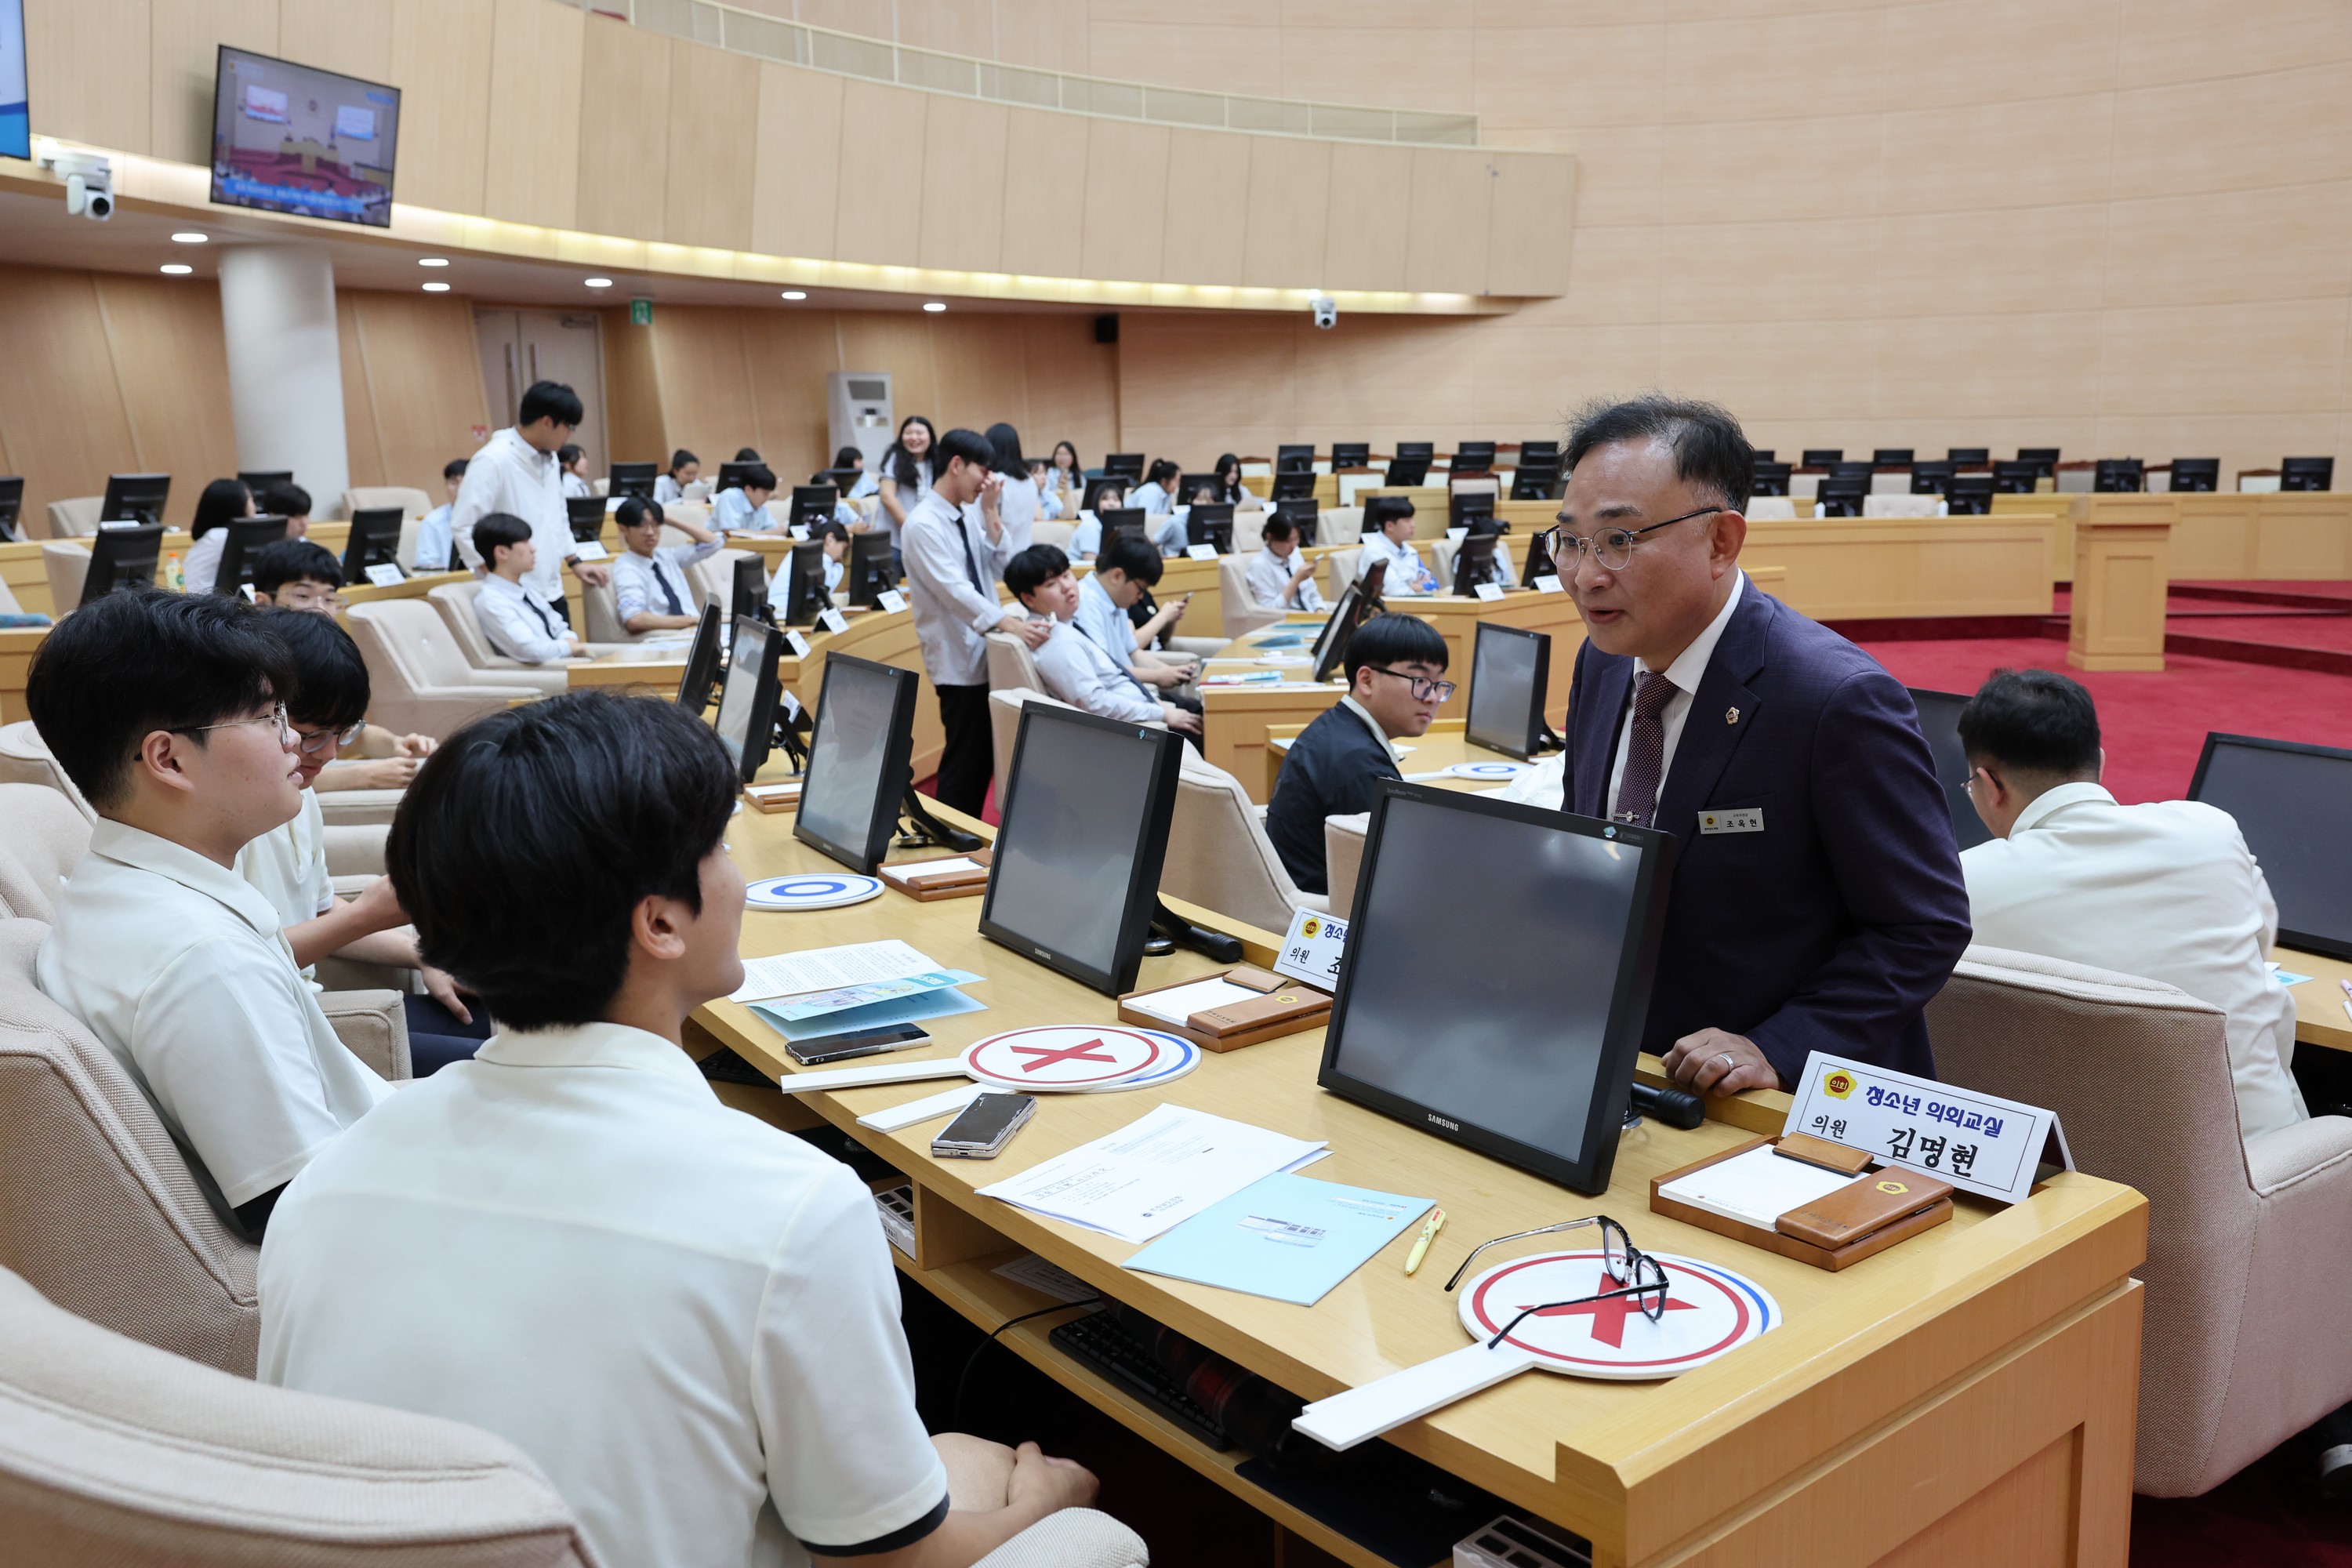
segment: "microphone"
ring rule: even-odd
[[[1632,1086],[1632,1108],[1645,1117],[1680,1130],[1695,1130],[1705,1121],[1704,1102],[1699,1097],[1679,1089],[1658,1088],[1636,1080]]]

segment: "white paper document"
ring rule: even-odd
[[[1780,1215],[1850,1184],[1856,1177],[1779,1155],[1767,1144],[1661,1185],[1660,1194],[1717,1215],[1770,1230]]]
[[[903,942],[893,940],[802,951],[744,960],[745,981],[729,998],[744,1004],[851,985],[898,980],[935,971],[939,966]]]
[[[982,1085],[968,1083],[895,1107],[857,1117],[859,1124],[879,1131],[891,1131],[959,1112],[982,1091]]]
[[[1265,1176],[1307,1163],[1327,1152],[1325,1145],[1181,1107],[1162,1105],[1128,1127],[981,1190],[980,1194],[1139,1245]]]
[[[985,870],[980,863],[967,857],[955,857],[892,866],[888,868],[909,880],[957,874],[968,874]]]
[[[1181,1026],[1193,1013],[1261,998],[1261,994],[1222,978],[1213,978],[1127,999],[1127,1006]]]

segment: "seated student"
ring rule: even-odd
[[[1164,555],[1181,553],[1187,540],[1180,502],[1176,493],[1181,478],[1180,466],[1171,459],[1161,458],[1152,461],[1144,478],[1128,498],[1128,505],[1144,511],[1150,537]]]
[[[730,460],[739,463],[756,463],[764,461],[760,453],[754,448],[745,446],[739,448]]]
[[[499,1433],[528,1453],[578,1516],[595,1553],[608,1564],[763,1564],[848,1559],[883,1568],[965,1568],[1045,1515],[1091,1500],[1095,1479],[1076,1464],[951,1435],[932,1440],[919,1415],[890,1251],[863,1182],[808,1142],[722,1105],[680,1043],[688,1015],[739,984],[745,881],[722,842],[740,781],[712,730],[671,704],[578,691],[482,719],[457,732],[420,778],[390,837],[390,873],[431,957],[484,999],[501,1026],[476,1058],[404,1091],[320,1158],[283,1202],[261,1263],[259,1381],[457,1419]],[[967,1468],[992,1464],[1003,1479],[976,1511],[965,1489]]]
[[[1958,730],[1970,766],[1969,798],[1994,838],[1960,854],[1976,943],[2032,952],[2168,983],[2224,1011],[2242,1134],[2248,1138],[2308,1119],[2291,1068],[2297,1019],[2293,995],[2270,972],[2267,954],[2277,935],[2277,911],[2264,877],[2228,813],[2187,800],[2122,805],[2098,783],[2105,761],[2094,701],[2083,686],[2055,670],[1996,671],[1961,711]]]
[[[1359,566],[1360,576],[1376,562],[1387,563],[1382,596],[1433,595],[1439,587],[1434,574],[1425,567],[1412,542],[1415,527],[1415,509],[1409,498],[1391,498],[1390,504],[1395,508],[1377,529],[1367,529],[1362,535]]]
[[[276,542],[257,552],[254,561],[254,590],[262,605],[313,613],[331,620],[341,605],[337,594],[343,584],[341,565],[331,552],[306,539]],[[320,793],[405,787],[420,761],[437,744],[433,737],[415,733],[398,735],[378,725],[361,724],[358,735],[342,749],[351,754],[327,763],[310,786]]]
[[[1278,515],[1270,515],[1260,530],[1265,549],[1254,555],[1245,578],[1254,601],[1260,607],[1314,613],[1328,608],[1313,579],[1318,563],[1300,550],[1294,523]]]
[[[762,466],[747,473],[740,486],[731,486],[719,493],[712,503],[711,527],[719,531],[772,531],[777,525],[766,507],[778,487],[773,471]]]
[[[287,521],[286,540],[299,540],[307,533],[312,500],[308,491],[298,485],[281,480],[266,485],[255,503],[257,513],[284,517]]]
[[[631,496],[618,507],[614,519],[625,549],[614,562],[613,579],[618,616],[624,628],[632,634],[694,627],[699,621],[698,597],[685,575],[686,567],[714,553],[723,542],[716,533],[681,517],[667,523],[688,534],[693,544],[664,547],[658,544],[667,521],[661,506]]]
[[[829,521],[816,526],[815,537],[823,545],[826,602],[834,602],[844,581],[851,531],[839,522]],[[781,625],[789,609],[792,573],[780,569],[773,575],[770,584],[768,603]]]
[[[293,818],[302,805],[294,741],[282,700],[297,684],[290,657],[254,608],[231,596],[134,592],[110,595],[64,617],[32,661],[26,698],[32,720],[58,763],[98,814],[88,852],[58,893],[56,920],[35,962],[39,989],[82,1021],[139,1083],[194,1165],[207,1195],[241,1234],[257,1239],[281,1186],[391,1089],[341,1044],[287,952],[275,907],[234,868],[245,845]]]
[[[845,497],[837,496],[831,520],[840,524],[845,530],[853,531],[864,531],[865,521],[858,510]],[[811,476],[807,482],[811,487],[835,484],[835,477],[830,470],[820,470]]]
[[[667,471],[656,477],[653,500],[657,503],[667,504],[682,500],[685,487],[696,483],[699,476],[699,463],[697,456],[682,447],[674,452]]]
[[[565,444],[558,449],[558,465],[562,479],[562,494],[567,500],[592,498],[594,494],[592,476],[589,472],[584,449],[577,445]]]
[[[1150,644],[1182,616],[1189,595],[1163,606],[1139,626],[1127,612],[1163,574],[1160,554],[1148,543],[1130,535],[1112,539],[1100,554],[1096,572],[1083,581],[1073,626],[1118,664],[1148,695],[1198,712],[1201,699],[1184,689],[1198,669],[1193,660],[1145,651]]]
[[[474,545],[488,567],[474,600],[474,613],[484,636],[497,653],[533,665],[584,655],[587,647],[520,581],[537,563],[531,525],[510,514],[493,511],[474,524]]]
[[[1216,486],[1209,500],[1234,505],[1237,510],[1254,509],[1264,504],[1243,482],[1240,459],[1235,454],[1226,453],[1218,458],[1215,468]]]
[[[1423,734],[1454,687],[1444,679],[1449,655],[1443,636],[1428,623],[1407,616],[1386,614],[1367,619],[1354,633],[1344,658],[1349,694],[1313,721],[1293,743],[1283,763],[1265,821],[1267,835],[1299,889],[1313,893],[1328,892],[1324,818],[1370,810],[1377,797],[1377,780],[1400,777],[1391,742]]]
[[[212,589],[227,537],[226,522],[254,515],[253,499],[244,482],[231,478],[210,481],[199,497],[190,526],[194,542],[184,562],[182,571],[183,591],[194,595],[208,594]]]
[[[877,494],[878,490],[878,476],[867,466],[862,450],[855,446],[846,445],[838,448],[832,464],[832,468],[856,470],[857,478],[847,486],[844,499],[852,500]]]
[[[418,525],[415,549],[415,570],[422,574],[451,569],[455,554],[450,521],[454,507],[467,465],[467,458],[457,458],[445,465],[444,474],[446,502],[426,513]]]
[[[343,575],[340,561],[333,552],[310,540],[290,538],[271,542],[255,553],[251,561],[252,581],[256,601],[262,605],[299,610],[317,610],[331,616],[340,608]]]
[[[379,879],[356,900],[343,900],[334,891],[325,849],[325,822],[314,790],[317,779],[340,744],[359,732],[372,695],[364,660],[348,635],[327,615],[270,609],[263,616],[264,628],[287,647],[295,683],[285,704],[295,739],[301,807],[292,819],[247,843],[236,858],[237,872],[267,897],[277,912],[286,942],[305,979],[314,981],[318,959],[332,954],[361,963],[421,970],[427,994],[404,994],[414,1077],[425,1077],[450,1061],[471,1056],[489,1032],[487,1018],[478,1025],[446,973],[423,963],[403,912],[386,879]]]
[[[1030,479],[1039,490],[1039,516],[1045,521],[1059,521],[1066,510],[1063,493],[1053,487],[1054,469],[1048,459],[1033,458],[1026,459]]]
[[[1095,508],[1079,510],[1070,549],[1073,558],[1090,561],[1096,559],[1100,550],[1103,526],[1097,514],[1099,510],[1121,510],[1126,505],[1123,489],[1115,483],[1104,487],[1097,496]]]
[[[1101,648],[1070,625],[1079,605],[1081,590],[1066,553],[1051,545],[1034,545],[1013,556],[1004,569],[1003,583],[1034,618],[1047,621],[1051,629],[1046,642],[1032,652],[1049,695],[1091,713],[1135,722],[1164,722],[1171,729],[1197,737],[1202,725],[1199,713],[1148,695]]]

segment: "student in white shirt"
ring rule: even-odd
[[[656,476],[653,499],[658,504],[668,504],[683,500],[685,489],[698,481],[699,475],[699,460],[696,455],[683,448],[674,451],[667,472]]]
[[[306,611],[333,620],[342,606],[338,594],[343,583],[340,563],[331,552],[307,539],[275,542],[257,553],[252,568],[256,597],[263,605]],[[422,759],[436,748],[436,738],[418,733],[397,734],[381,726],[362,723],[358,732],[318,774],[310,787],[322,794],[352,790],[404,788]],[[366,704],[363,700],[355,712],[363,718]]]
[[[911,415],[903,421],[895,442],[878,463],[877,492],[880,505],[874,522],[887,529],[893,540],[894,569],[903,571],[903,532],[904,524],[913,507],[930,489],[934,481],[934,450],[938,436],[929,418]]]
[[[1299,548],[1294,523],[1277,514],[1270,515],[1260,530],[1265,548],[1252,559],[1245,579],[1253,598],[1260,607],[1314,613],[1327,607],[1314,579],[1317,563]]]
[[[1176,492],[1181,479],[1181,468],[1172,459],[1154,459],[1141,482],[1128,497],[1128,506],[1144,511],[1150,538],[1164,554],[1181,553],[1187,540],[1182,512]]]
[[[1076,559],[1092,561],[1100,552],[1102,526],[1097,511],[1123,509],[1125,503],[1123,490],[1118,485],[1106,485],[1097,495],[1096,508],[1079,510],[1069,552]]]
[[[661,506],[634,497],[625,500],[614,516],[625,551],[614,562],[613,574],[617,616],[624,628],[631,634],[696,627],[700,618],[697,597],[685,574],[685,568],[713,554],[722,544],[719,535],[683,518],[667,524],[687,532],[693,544],[665,547],[658,545],[666,520]]]
[[[719,532],[742,531],[772,531],[776,524],[767,507],[777,488],[776,475],[762,465],[745,475],[740,486],[730,486],[715,497],[710,516],[712,527]]]
[[[248,487],[236,479],[220,479],[209,482],[200,496],[190,525],[194,542],[182,565],[183,590],[193,595],[210,593],[226,541],[228,521],[256,515]]]
[[[284,1198],[261,1261],[260,1382],[453,1418],[499,1433],[526,1451],[564,1499],[604,1563],[654,1568],[856,1559],[878,1568],[966,1568],[1042,1517],[1092,1498],[1094,1479],[1077,1464],[954,1436],[929,1438],[918,1414],[890,1250],[862,1181],[804,1142],[723,1105],[680,1044],[691,1011],[740,984],[744,879],[722,841],[740,782],[711,729],[671,704],[578,691],[482,719],[451,737],[392,831],[387,867],[431,959],[450,968],[502,1021],[478,1056],[404,1091],[321,1157]],[[1008,1479],[986,1500],[961,1497],[957,1476],[992,1466]]]
[[[562,479],[562,493],[566,500],[592,498],[594,494],[592,478],[588,471],[584,449],[577,445],[567,444],[560,447],[557,455]]]
[[[535,564],[536,546],[531,530],[521,520],[495,512],[480,520],[473,529],[474,542],[488,553],[489,568],[473,602],[478,624],[495,652],[533,665],[583,655],[587,647],[524,583]]]
[[[137,592],[111,595],[61,619],[33,662],[25,696],[33,721],[58,762],[98,814],[89,850],[58,894],[56,920],[35,961],[39,989],[82,1021],[137,1081],[191,1160],[208,1197],[241,1234],[258,1238],[282,1185],[391,1089],[341,1044],[288,954],[276,910],[235,868],[245,846],[295,816],[302,802],[294,738],[281,698],[297,685],[291,659],[254,608],[230,596]]]
[[[1993,838],[1960,854],[1976,943],[2031,952],[2165,982],[2223,1010],[2242,1136],[2249,1139],[2308,1119],[2291,1071],[2297,1015],[2292,994],[2269,971],[2278,914],[2263,873],[2229,814],[2200,803],[2179,801],[2122,805],[2097,782],[2105,765],[2095,710],[2088,690],[2055,670],[1996,671],[1960,713],[1958,732],[1970,766],[1969,795]]]
[[[1162,605],[1139,627],[1127,613],[1163,574],[1160,553],[1143,541],[1128,536],[1113,539],[1099,555],[1096,571],[1080,584],[1080,602],[1073,623],[1150,695],[1197,711],[1201,700],[1187,689],[1198,668],[1189,658],[1164,656],[1149,650],[1149,645],[1174,626],[1189,605],[1189,594]]]
[[[1085,489],[1086,474],[1074,445],[1066,439],[1055,443],[1050,460],[1051,468],[1047,488],[1066,494],[1073,506]]]
[[[1053,487],[1053,468],[1046,459],[1027,458],[1029,477],[1037,489],[1039,497],[1039,517],[1046,521],[1059,521],[1067,510],[1064,494]]]
[[[277,516],[285,519],[287,525],[285,540],[300,540],[307,532],[312,502],[310,493],[299,485],[281,480],[267,484],[254,500],[257,514]]]
[[[1007,550],[1015,554],[1031,547],[1034,524],[1044,512],[1043,500],[1023,454],[1016,428],[1003,422],[989,427],[985,437],[995,452],[995,470],[1003,481],[997,501],[999,515],[1005,531]]]
[[[863,452],[856,446],[844,446],[836,451],[832,466],[835,470],[854,470],[857,476],[846,488],[843,500],[853,500],[877,493],[878,482],[876,472],[866,465]]]
[[[1256,508],[1264,504],[1243,484],[1240,459],[1235,454],[1229,453],[1220,456],[1215,468],[1217,489],[1212,499],[1218,502],[1234,505],[1238,509]]]
[[[520,401],[516,426],[496,432],[467,464],[451,515],[452,541],[466,566],[481,573],[488,569],[472,537],[477,521],[497,512],[523,521],[536,541],[536,563],[524,580],[525,586],[558,621],[569,626],[569,612],[562,570],[568,564],[584,584],[601,584],[610,580],[605,565],[578,560],[555,457],[584,416],[583,405],[572,389],[559,383],[534,383]]]
[[[1409,498],[1381,498],[1389,511],[1377,529],[1367,529],[1362,535],[1359,566],[1359,577],[1377,561],[1387,564],[1383,591],[1383,596],[1407,596],[1434,594],[1438,586],[1435,576],[1423,563],[1412,542],[1415,527],[1415,510]]]
[[[1170,728],[1196,737],[1202,731],[1199,713],[1148,695],[1101,648],[1070,624],[1079,605],[1081,590],[1066,553],[1051,545],[1035,545],[1015,555],[1006,565],[1003,583],[1033,616],[1049,626],[1048,639],[1032,654],[1050,695],[1091,713],[1135,722],[1163,722]]]
[[[456,563],[451,521],[468,460],[457,458],[445,465],[444,476],[446,499],[445,504],[427,512],[419,523],[415,543],[414,566],[419,574],[452,570]]]

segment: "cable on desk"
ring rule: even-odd
[[[1005,1321],[991,1331],[969,1356],[959,1376],[950,1423],[950,1429],[962,1430],[961,1412],[970,1376],[981,1355],[1007,1330],[1027,1321],[1058,1311],[1106,1305],[1103,1298],[1095,1295],[1076,1301],[1059,1303],[1019,1315]]]

